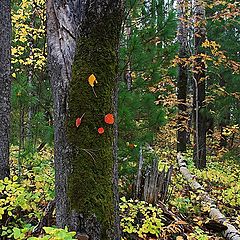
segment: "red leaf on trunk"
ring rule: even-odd
[[[81,122],[81,118],[77,118],[76,121],[76,127],[78,128],[80,126]]]
[[[98,127],[98,132],[99,134],[103,134],[104,132],[104,128],[100,127],[99,129]]]
[[[104,116],[106,117],[104,119],[105,123],[109,124],[113,124],[114,122],[114,118],[113,114],[110,114],[110,113]]]
[[[82,116],[77,118],[76,121],[76,127],[78,128],[80,126],[81,122],[82,119],[85,114],[85,112]]]

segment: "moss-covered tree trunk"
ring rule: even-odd
[[[10,171],[9,170],[9,155],[10,121],[10,100],[11,90],[10,67],[11,45],[11,28],[10,5],[10,0],[1,0],[0,3],[0,179],[4,179],[4,178],[9,176]]]
[[[117,197],[116,188],[116,177],[113,173],[114,165],[114,125],[106,123],[104,119],[107,114],[114,114],[114,95],[117,73],[117,55],[122,17],[122,6],[120,0],[94,0],[65,2],[60,0],[49,0],[47,5],[48,15],[48,37],[49,59],[54,100],[55,154],[56,182],[56,211],[57,223],[59,227],[69,226],[71,230],[77,231],[79,239],[104,240],[120,239],[119,232],[115,214]],[[92,73],[97,80],[92,87],[88,80]]]

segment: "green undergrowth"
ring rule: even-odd
[[[133,234],[145,240],[147,235],[151,235],[156,237],[160,237],[163,232],[164,220],[161,209],[154,206],[143,201],[139,201],[135,200],[135,201],[131,199],[127,201],[125,197],[122,197],[120,206],[121,218],[121,225],[123,233],[123,239],[130,239]]]
[[[46,227],[40,235],[35,236],[31,233],[42,217],[48,202],[54,199],[54,176],[53,153],[52,148],[46,148],[39,153],[29,153],[21,158],[23,168],[18,167],[19,162],[17,149],[12,148],[11,167],[11,177],[0,181],[0,239],[27,239],[31,240],[38,239],[75,239],[75,233],[70,232],[66,229],[58,229],[54,227],[55,224],[54,215],[50,223],[51,227]],[[193,240],[218,240],[223,239],[219,233],[216,233],[206,228],[206,224],[210,220],[208,215],[209,211],[209,207],[201,207],[199,197],[195,192],[191,190],[179,171],[176,163],[175,154],[170,157],[166,157],[170,150],[166,150],[157,153],[162,160],[159,165],[160,170],[173,164],[174,168],[170,190],[170,198],[166,205],[169,210],[180,218],[181,222],[169,219],[160,207],[149,204],[143,201],[121,198],[120,205],[122,236],[122,240],[139,239],[175,239],[180,240],[184,239]],[[211,197],[216,200],[217,205],[223,214],[227,216],[231,223],[240,229],[240,168],[238,162],[232,157],[225,155],[208,157],[207,170],[199,170],[195,168],[191,156],[190,152],[184,156],[187,161],[189,169],[199,183],[202,184]],[[181,224],[187,227],[188,231],[182,229]],[[19,172],[21,168],[21,175]]]
[[[27,239],[28,234],[32,231],[33,227],[37,224],[42,217],[45,208],[50,200],[54,199],[54,179],[53,156],[52,149],[47,149],[40,153],[29,153],[28,155],[24,156],[18,153],[17,149],[13,148],[11,150],[11,174],[10,179],[6,178],[0,181],[0,233],[1,239]],[[21,163],[22,167],[19,167],[19,163]]]

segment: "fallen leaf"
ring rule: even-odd
[[[130,146],[128,147],[132,149],[136,146],[135,145],[130,143],[128,146]]]
[[[187,225],[187,222],[185,221],[180,220],[176,222],[175,223],[175,224],[186,225]]]
[[[185,239],[181,236],[177,236],[176,239],[177,240],[183,240]]]

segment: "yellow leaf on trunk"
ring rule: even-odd
[[[94,87],[94,84],[98,82],[97,81],[96,78],[94,74],[91,74],[88,79],[88,81],[91,87]]]

